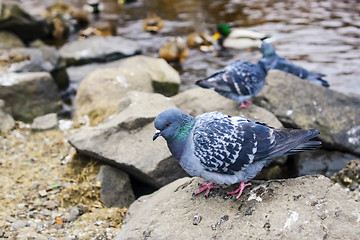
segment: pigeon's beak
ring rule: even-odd
[[[161,135],[161,131],[160,130],[156,130],[156,131],[153,137],[153,141],[154,141]]]

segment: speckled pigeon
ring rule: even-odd
[[[239,198],[244,188],[251,183],[246,184],[244,183],[255,177],[260,170],[270,162],[270,159],[276,157],[319,148],[322,142],[309,140],[319,135],[319,130],[315,129],[308,130],[292,129],[274,129],[261,122],[247,119],[239,116],[233,117],[217,112],[209,112],[194,118],[177,109],[169,109],[159,114],[155,120],[155,127],[157,130],[153,138],[153,140],[160,136],[164,137],[171,152],[179,162],[183,169],[191,176],[197,176],[209,181],[209,184],[202,184],[203,187],[194,193],[194,195],[206,190],[205,196],[208,196],[210,189],[220,187],[215,184],[231,184],[240,183],[240,187],[228,194],[238,193],[237,198]]]
[[[277,69],[294,75],[300,78],[305,79],[328,88],[330,85],[326,80],[322,79],[325,75],[321,73],[313,72],[309,71],[302,67],[294,64],[290,61],[282,57],[277,55],[274,48],[272,44],[268,42],[263,42],[261,48],[263,54],[263,58],[259,62],[263,63],[268,69],[268,70],[273,69]]]
[[[205,79],[199,80],[195,84],[201,87],[215,90],[216,92],[241,104],[240,107],[248,108],[250,107],[244,103],[251,103],[247,100],[252,97],[261,91],[265,84],[265,78],[267,74],[267,70],[263,63],[254,64],[246,61],[237,60],[211,76]]]

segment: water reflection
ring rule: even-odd
[[[203,0],[138,0],[129,4],[119,5],[116,0],[103,0],[104,10],[98,17],[93,16],[94,24],[104,21],[115,25],[118,34],[138,41],[142,46],[145,55],[156,56],[161,45],[173,36],[181,36],[185,38],[188,33],[194,30],[205,31],[212,33],[219,22],[226,22],[235,27],[249,27],[270,34],[276,38],[275,46],[278,54],[310,70],[327,74],[327,79],[334,89],[347,93],[355,93],[360,94],[360,67],[359,51],[360,41],[360,5],[358,0],[338,1],[334,0],[324,1],[303,1],[289,0],[285,1],[261,0],[250,1],[234,0],[213,1]],[[233,51],[206,53],[195,50],[190,50],[190,56],[179,68],[183,82],[182,89],[191,88],[195,80],[210,74],[235,59],[241,59],[254,62],[261,57],[260,53],[249,53],[241,51]],[[142,22],[148,12],[155,12],[164,19],[164,27],[158,35],[152,35],[142,31]],[[30,7],[38,8],[40,2],[48,5],[54,1],[29,0],[23,2]],[[68,1],[77,7],[82,7],[86,0]]]

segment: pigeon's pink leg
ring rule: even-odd
[[[205,197],[208,197],[208,195],[211,189],[215,188],[219,188],[221,186],[217,185],[216,185],[212,182],[208,183],[210,184],[206,184],[200,183],[198,184],[202,186],[202,188],[201,188],[195,192],[194,191],[193,196],[198,194],[206,190]]]
[[[253,103],[249,100],[246,100],[239,105],[239,109],[243,108],[248,109],[250,108],[250,104],[251,104]]]
[[[227,194],[233,194],[238,193],[238,196],[237,194],[236,199],[238,199],[241,195],[246,186],[248,186],[252,184],[250,183],[246,183],[246,184],[243,182],[241,182],[239,187],[234,191],[231,192],[227,192]]]

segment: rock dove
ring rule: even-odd
[[[270,36],[269,36],[264,33],[257,31],[249,29],[241,28],[231,28],[226,24],[219,24],[217,27],[217,32],[213,35],[213,39],[218,41],[219,45],[224,48],[243,49],[260,48],[263,40],[269,40]]]
[[[196,85],[205,88],[213,89],[220,94],[237,102],[241,104],[240,107],[248,108],[250,107],[243,102],[251,102],[247,100],[252,97],[261,91],[265,84],[265,78],[267,74],[267,68],[261,63],[255,64],[245,61],[237,60],[211,76],[205,79],[200,80],[196,81]]]
[[[243,190],[248,184],[244,183],[255,177],[260,170],[270,162],[270,159],[278,156],[287,155],[318,148],[322,143],[318,141],[308,141],[319,135],[319,130],[315,129],[308,130],[294,129],[274,129],[268,126],[264,123],[244,118],[239,116],[233,117],[217,112],[210,112],[200,115],[195,118],[177,109],[169,109],[159,114],[156,118],[154,123],[156,130],[153,140],[160,136],[164,137],[170,150],[173,155],[179,162],[182,167],[189,175],[201,177],[210,182],[209,184],[202,184],[203,187],[194,193],[194,195],[206,190],[205,196],[208,196],[210,189],[220,187],[215,184],[231,184],[240,183],[240,187],[233,192],[227,194],[239,193],[236,198],[239,198]]]
[[[277,69],[294,75],[300,78],[309,80],[310,81],[321,85],[325,87],[329,87],[331,85],[327,81],[322,79],[325,75],[321,73],[313,72],[309,71],[302,67],[294,64],[290,61],[282,57],[277,55],[274,48],[272,44],[268,42],[263,42],[261,48],[263,54],[263,58],[258,62],[262,62],[266,67],[267,65],[268,70],[273,69]]]

